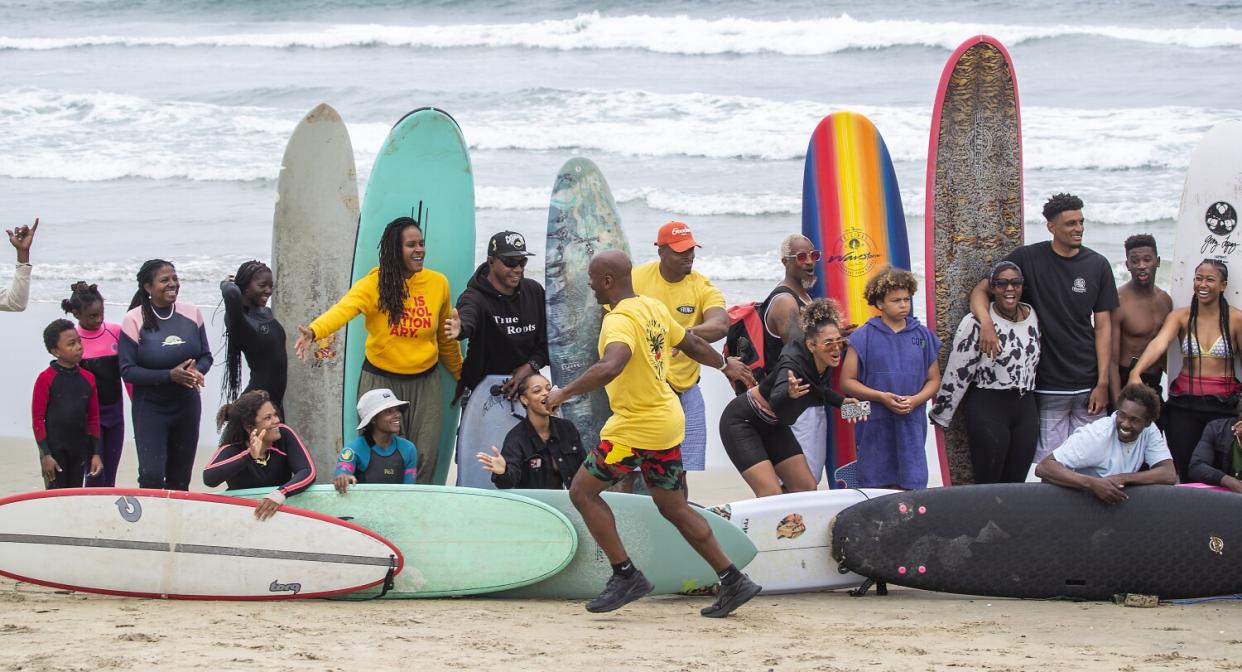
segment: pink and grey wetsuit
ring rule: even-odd
[[[121,378],[118,353],[121,335],[121,325],[106,322],[96,330],[87,330],[78,325],[77,329],[84,351],[80,367],[94,375],[99,398],[100,425],[102,431],[100,453],[104,467],[103,472],[93,477],[87,476],[85,486],[90,487],[115,487],[117,468],[121,456],[125,432],[124,405],[122,387],[126,387],[132,395],[132,388],[124,384]]]

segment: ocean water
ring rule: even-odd
[[[303,113],[323,100],[335,106],[350,127],[363,189],[375,153],[391,124],[411,108],[433,105],[452,112],[470,143],[476,176],[480,246],[493,231],[509,228],[525,233],[536,256],[527,273],[541,280],[547,201],[558,166],[575,155],[593,158],[610,180],[637,261],[654,258],[654,231],[671,217],[689,222],[703,246],[696,265],[722,287],[731,303],[761,298],[781,275],[776,250],[782,236],[799,229],[802,164],[808,136],[822,116],[845,108],[868,114],[883,134],[896,164],[916,270],[921,270],[925,169],[931,110],[939,75],[952,48],[975,33],[992,33],[1011,49],[1022,99],[1028,241],[1047,239],[1038,208],[1052,192],[1073,191],[1086,200],[1087,244],[1111,258],[1123,278],[1121,241],[1132,232],[1152,232],[1167,252],[1189,155],[1204,132],[1219,120],[1242,117],[1242,3],[1222,0],[1187,3],[1053,0],[1026,8],[999,2],[684,2],[547,0],[539,2],[185,0],[0,1],[0,195],[6,228],[42,217],[34,258],[33,300],[58,302],[76,279],[98,282],[110,302],[128,303],[139,263],[154,256],[174,260],[185,282],[184,296],[210,310],[219,300],[214,284],[248,258],[269,259],[275,179],[286,140]]]

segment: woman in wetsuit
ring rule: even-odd
[[[805,410],[813,406],[839,406],[857,401],[845,398],[829,387],[833,369],[839,365],[848,342],[842,335],[839,326],[841,317],[837,303],[828,299],[818,299],[809,303],[800,313],[799,324],[804,336],[796,339],[792,333],[769,372],[755,387],[739,395],[725,407],[720,420],[720,434],[727,454],[757,497],[814,490],[817,486],[801,447],[790,427]]]
[[[1130,373],[1128,383],[1141,383],[1141,373],[1165,355],[1174,340],[1179,343],[1183,359],[1182,371],[1171,383],[1164,411],[1164,428],[1167,442],[1180,479],[1187,482],[1189,461],[1208,423],[1216,419],[1233,417],[1242,385],[1235,375],[1234,361],[1242,346],[1238,338],[1242,331],[1242,311],[1229,305],[1224,294],[1228,281],[1228,267],[1217,259],[1205,259],[1195,268],[1193,280],[1194,295],[1190,306],[1171,311],[1158,334],[1148,345]]]
[[[114,487],[125,436],[123,389],[118,355],[121,331],[120,325],[106,322],[104,300],[96,285],[79,282],[72,284],[70,297],[62,301],[62,309],[67,313],[71,313],[77,321],[77,330],[83,346],[83,357],[79,365],[94,376],[98,393],[101,431],[100,454],[104,468],[99,474],[86,476],[85,487]]]
[[[261,262],[252,260],[242,264],[234,275],[229,277],[219,285],[225,308],[225,333],[227,356],[227,369],[223,389],[224,403],[235,401],[240,394],[254,390],[266,391],[278,412],[282,409],[287,380],[286,333],[267,305],[274,288],[272,269]],[[251,376],[246,387],[241,390],[241,361],[243,354]]]
[[[266,392],[255,390],[243,394],[233,403],[224,405],[218,412],[217,422],[224,425],[220,447],[204,469],[203,480],[208,487],[215,487],[227,482],[229,490],[270,487],[275,488],[261,502],[255,512],[256,519],[263,520],[270,518],[284,502],[286,497],[302,491],[314,482],[316,473],[312,457],[294,430],[281,422],[279,415]]]

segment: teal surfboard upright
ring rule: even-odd
[[[356,282],[378,265],[378,244],[384,228],[391,220],[403,216],[418,217],[421,209],[426,246],[426,268],[445,274],[449,280],[453,304],[466,284],[473,269],[475,245],[475,204],[473,175],[466,142],[457,122],[445,112],[434,108],[419,108],[406,115],[393,127],[376,156],[363,199],[351,278]],[[362,316],[348,324],[342,430],[346,441],[356,435],[358,382],[365,353],[366,332]],[[443,402],[443,418],[434,483],[444,484],[452,458],[459,409],[451,404],[456,383],[445,367],[440,365]],[[419,450],[432,449],[418,445]]]

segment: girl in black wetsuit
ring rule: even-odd
[[[260,521],[270,518],[284,502],[286,497],[302,491],[314,482],[316,473],[313,460],[305,446],[294,430],[283,423],[265,391],[257,390],[242,394],[235,402],[223,406],[218,412],[217,422],[224,425],[220,447],[204,469],[203,480],[208,487],[215,487],[226,481],[230,490],[270,487],[276,488],[264,498],[256,509],[255,515]]]
[[[258,261],[247,261],[240,266],[235,275],[226,279],[220,286],[225,308],[225,336],[227,344],[227,370],[223,393],[225,404],[234,401],[240,394],[254,390],[265,390],[278,411],[282,409],[287,380],[286,334],[266,304],[274,289],[273,274],[269,267]],[[241,390],[241,360],[243,354],[251,375],[246,387]]]

